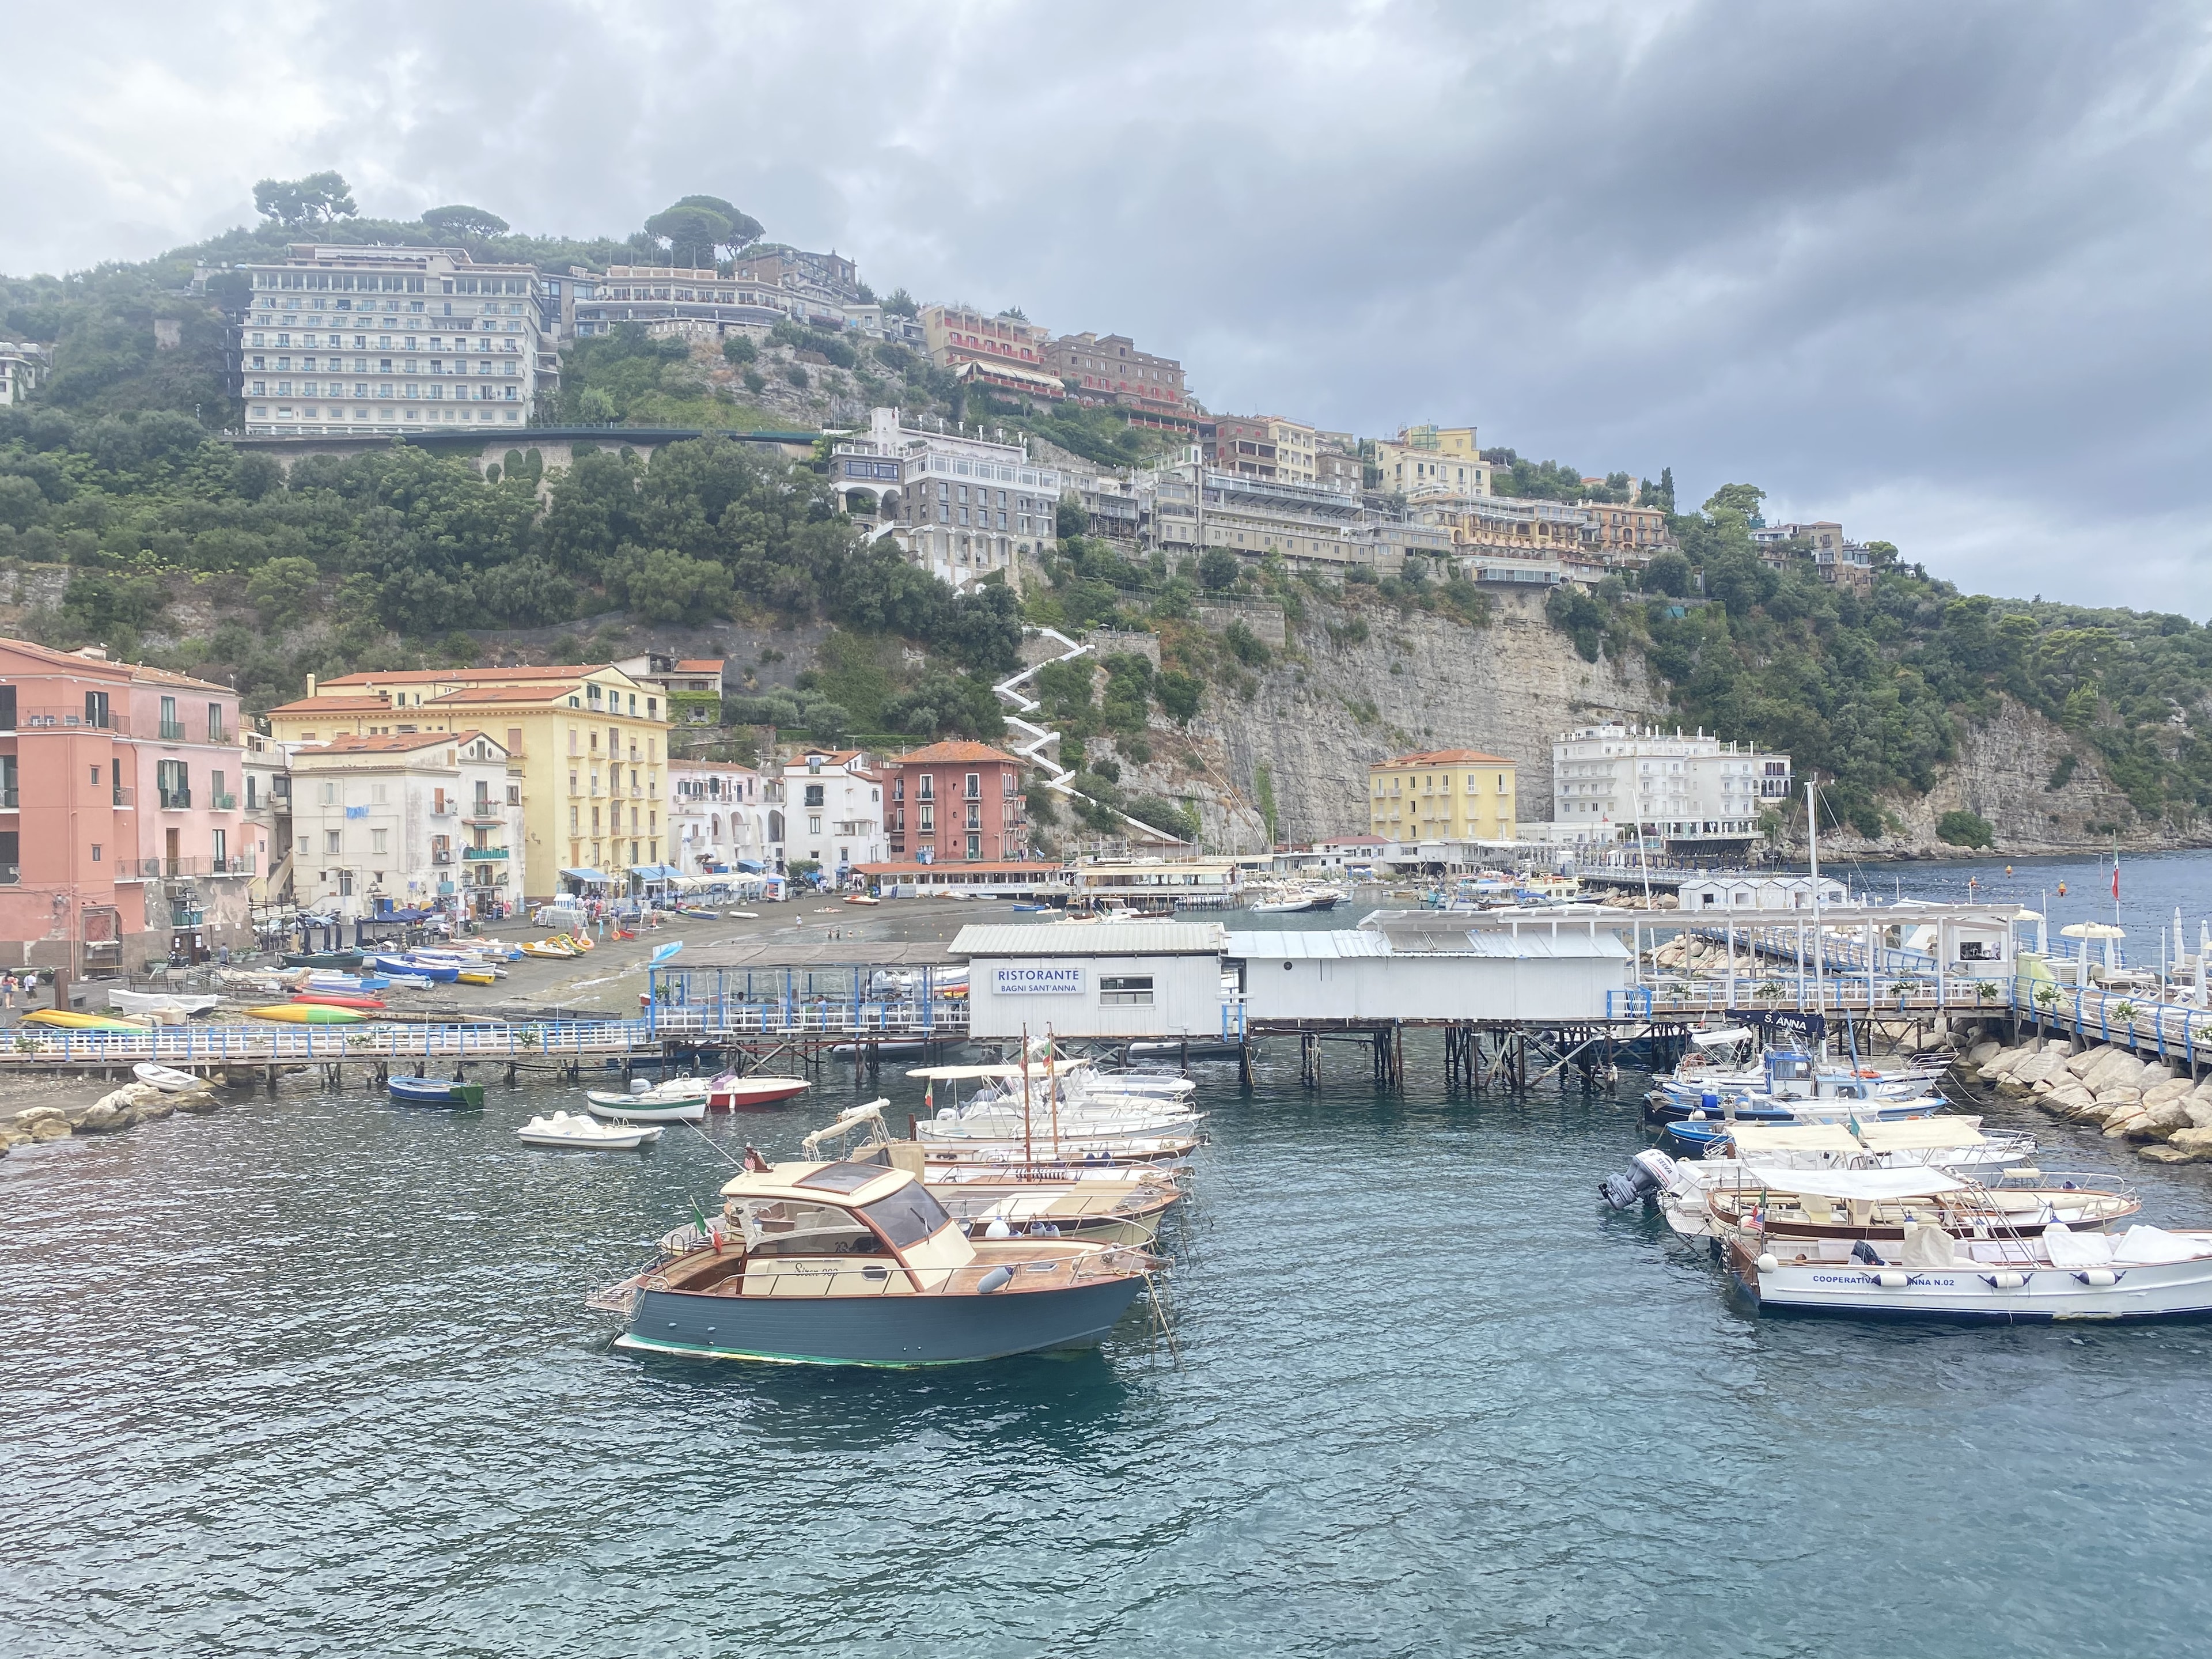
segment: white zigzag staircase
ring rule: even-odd
[[[1056,748],[1061,735],[1025,718],[1040,708],[1039,701],[1023,691],[1022,685],[1047,664],[1041,662],[1024,669],[993,687],[995,694],[1011,707],[1006,723],[1026,739],[1015,748],[1016,754],[1048,773],[1045,787],[1062,795],[1084,799],[1117,816],[1151,839],[1180,846],[1188,844],[1169,833],[1098,801],[1072,786],[1073,769],[1060,763]],[[1066,662],[1090,653],[1091,647],[1048,628],[1026,627],[1024,632],[1052,640],[1066,648],[1051,662]],[[1054,755],[1048,759],[1042,751],[1049,745],[1054,748]]]

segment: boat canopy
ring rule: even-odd
[[[1841,1124],[1762,1125],[1738,1122],[1729,1133],[1739,1154],[1768,1152],[1826,1152],[1854,1154],[1863,1151],[1861,1143]]]
[[[1754,1040],[1755,1033],[1748,1027],[1736,1026],[1714,1030],[1694,1030],[1690,1033],[1690,1041],[1699,1048],[1732,1047]]]
[[[1931,1196],[1968,1188],[1973,1184],[1936,1169],[1917,1167],[1901,1169],[1865,1170],[1825,1170],[1773,1171],[1762,1182],[1771,1191],[1812,1194],[1849,1201],[1881,1201]]]
[[[1987,1141],[1975,1120],[1941,1116],[1914,1120],[1861,1122],[1857,1131],[1859,1141],[1872,1152],[1942,1149],[1978,1146]]]

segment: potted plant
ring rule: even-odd
[[[2112,1011],[2114,1017],[2123,1024],[2132,1027],[2137,1013],[2136,1006],[2132,1001],[2124,1000],[2115,1006]]]
[[[1976,994],[1978,1000],[1984,1003],[1992,1003],[1997,1000],[2000,989],[1993,981],[1983,980],[1977,982]]]
[[[2033,994],[2033,1000],[2039,1007],[2047,1012],[2055,1008],[2059,1002],[2060,995],[2057,987],[2051,982],[2045,982],[2039,985]]]

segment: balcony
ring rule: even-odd
[[[434,802],[429,810],[429,816],[435,818],[445,818],[457,816],[457,804],[453,802]]]
[[[449,866],[454,861],[451,851],[434,851],[430,856],[430,864],[438,866]]]
[[[464,861],[495,860],[504,860],[509,857],[509,849],[503,848],[467,848],[461,850]]]
[[[20,805],[18,789],[13,787],[0,788],[0,810],[18,810]]]
[[[136,792],[134,787],[117,786],[112,788],[112,805],[118,809],[135,809]]]
[[[189,810],[191,805],[191,796],[189,787],[181,790],[165,787],[159,789],[159,805],[161,811]]]
[[[212,794],[210,799],[212,810],[221,811],[234,811],[237,810],[237,798],[234,793],[223,793]]]
[[[185,740],[185,727],[181,720],[163,720],[159,722],[158,735],[160,741],[170,743],[180,743]]]
[[[21,732],[65,730],[106,732],[114,735],[129,736],[131,728],[127,716],[111,713],[100,719],[88,718],[82,707],[28,709],[20,713],[15,730]]]
[[[185,881],[207,877],[222,878],[251,877],[256,873],[257,855],[251,854],[218,858],[196,856],[169,859],[157,857],[140,860],[125,859],[115,861],[113,879],[118,881],[159,879]]]
[[[19,884],[21,878],[21,868],[18,863],[0,863],[0,885]]]

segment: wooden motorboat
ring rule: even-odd
[[[1869,1241],[1901,1240],[1911,1226],[1936,1226],[1960,1236],[2008,1237],[2057,1224],[2093,1231],[2140,1212],[2141,1202],[2133,1194],[2078,1185],[2037,1188],[1990,1188],[1942,1170],[1923,1167],[1885,1170],[1746,1170],[1744,1185],[1709,1188],[1705,1198],[1717,1236],[1741,1230],[1773,1239]]]
[[[111,1009],[127,1014],[148,1014],[176,1013],[187,1018],[207,1013],[217,1006],[222,999],[216,994],[141,993],[118,988],[110,988],[106,995]]]
[[[796,1096],[811,1086],[807,1080],[786,1077],[759,1075],[739,1077],[726,1073],[711,1079],[707,1086],[707,1105],[712,1112],[758,1109]]]
[[[302,1024],[353,1024],[364,1023],[368,1016],[360,1011],[320,1004],[293,1002],[247,1008],[244,1012],[247,1017],[273,1022]]]
[[[391,1097],[403,1103],[416,1105],[482,1108],[484,1098],[484,1087],[482,1084],[428,1077],[394,1075],[387,1079],[386,1088]]]
[[[1761,1310],[1844,1316],[2026,1322],[2066,1320],[2103,1321],[2212,1316],[2212,1230],[2172,1231],[2137,1224],[2117,1237],[2051,1224],[2037,1236],[1960,1237],[1942,1228],[1917,1226],[1898,1243],[1877,1246],[1835,1239],[1765,1240],[1748,1233],[1730,1233],[1724,1243],[1728,1271]]]
[[[908,1367],[976,1362],[1010,1355],[1094,1346],[1110,1330],[1144,1286],[1155,1259],[1141,1251],[1058,1238],[974,1239],[926,1187],[906,1170],[844,1162],[780,1164],[739,1175],[723,1186],[724,1212],[710,1226],[681,1228],[663,1241],[663,1255],[639,1273],[592,1298],[592,1306],[626,1314],[629,1327],[615,1345],[631,1351],[800,1364]]]
[[[282,963],[288,968],[350,970],[361,968],[364,959],[364,952],[356,949],[329,951],[286,954],[281,957]]]
[[[149,1061],[137,1063],[132,1066],[133,1077],[165,1092],[174,1093],[196,1092],[210,1087],[204,1079],[192,1073]]]
[[[524,1142],[532,1146],[599,1150],[630,1149],[655,1143],[664,1132],[659,1127],[641,1123],[603,1123],[587,1115],[556,1111],[550,1115],[537,1115],[516,1133]]]
[[[586,1098],[590,1112],[597,1117],[629,1122],[702,1121],[708,1109],[704,1090],[688,1096],[641,1094],[618,1094],[603,1091],[586,1091]]]

